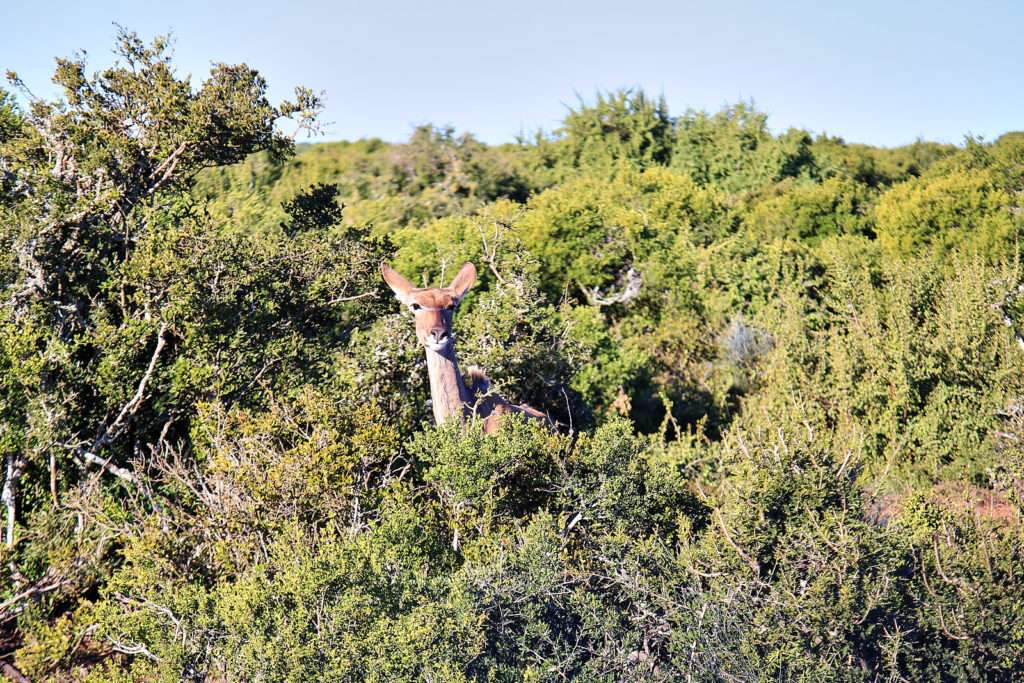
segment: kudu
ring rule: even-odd
[[[477,272],[473,263],[465,263],[447,288],[416,288],[405,278],[386,263],[381,263],[382,276],[400,302],[414,313],[417,340],[425,347],[434,418],[439,426],[453,417],[461,421],[474,415],[482,419],[484,432],[489,434],[500,428],[499,418],[505,413],[522,413],[528,417],[551,422],[547,415],[526,405],[512,405],[489,390],[490,381],[481,369],[475,366],[468,367],[469,387],[464,380],[459,371],[454,351],[452,326],[453,316],[458,305],[475,281]]]

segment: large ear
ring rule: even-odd
[[[471,263],[466,262],[462,267],[453,280],[448,289],[454,290],[457,299],[461,300],[474,283],[477,275],[476,267]]]
[[[386,263],[382,262],[380,266],[382,275],[385,281],[393,291],[398,300],[404,304],[408,304],[408,296],[413,287],[411,283]]]

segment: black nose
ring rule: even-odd
[[[448,330],[443,327],[433,327],[430,332],[430,336],[438,343],[442,343],[447,340],[449,335]]]

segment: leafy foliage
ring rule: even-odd
[[[602,93],[570,110],[559,130],[495,148],[448,128],[423,126],[401,145],[374,140],[295,147],[275,126],[285,116],[315,130],[319,99],[301,88],[294,103],[269,104],[263,79],[247,66],[218,65],[197,88],[174,73],[168,38],[147,44],[125,30],[117,41],[121,62],[89,77],[83,59],[58,60],[59,100],[19,102],[0,89],[0,448],[3,507],[0,658],[35,679],[97,681],[504,680],[1015,680],[1024,675],[1024,538],[1020,521],[1024,506],[1024,287],[1017,253],[1024,146],[1020,132],[956,147],[922,141],[887,151],[793,129],[776,136],[752,103],[678,115],[637,89]],[[455,317],[459,360],[484,367],[502,396],[545,410],[559,429],[509,414],[491,436],[474,423],[433,426],[425,361],[407,312],[397,312],[377,267],[386,258],[423,286],[444,282],[463,261],[476,262],[480,276]]]

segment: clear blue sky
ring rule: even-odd
[[[328,139],[371,137],[404,141],[417,123],[450,124],[491,144],[510,141],[516,133],[555,128],[578,93],[592,101],[594,91],[639,86],[651,95],[664,94],[674,115],[690,108],[715,111],[727,103],[753,99],[776,131],[793,126],[840,136],[848,141],[893,146],[923,139],[960,143],[968,133],[992,139],[1007,131],[1024,129],[1024,1],[865,0],[837,2],[733,0],[711,2],[632,0],[627,2],[538,0],[346,1],[280,0],[150,2],[115,0],[7,2],[0,42],[0,70],[15,70],[38,96],[50,95],[53,58],[86,49],[92,71],[111,64],[115,21],[147,38],[171,31],[176,37],[176,63],[197,82],[214,61],[245,62],[264,73],[277,100],[288,95],[295,84],[327,92]]]

